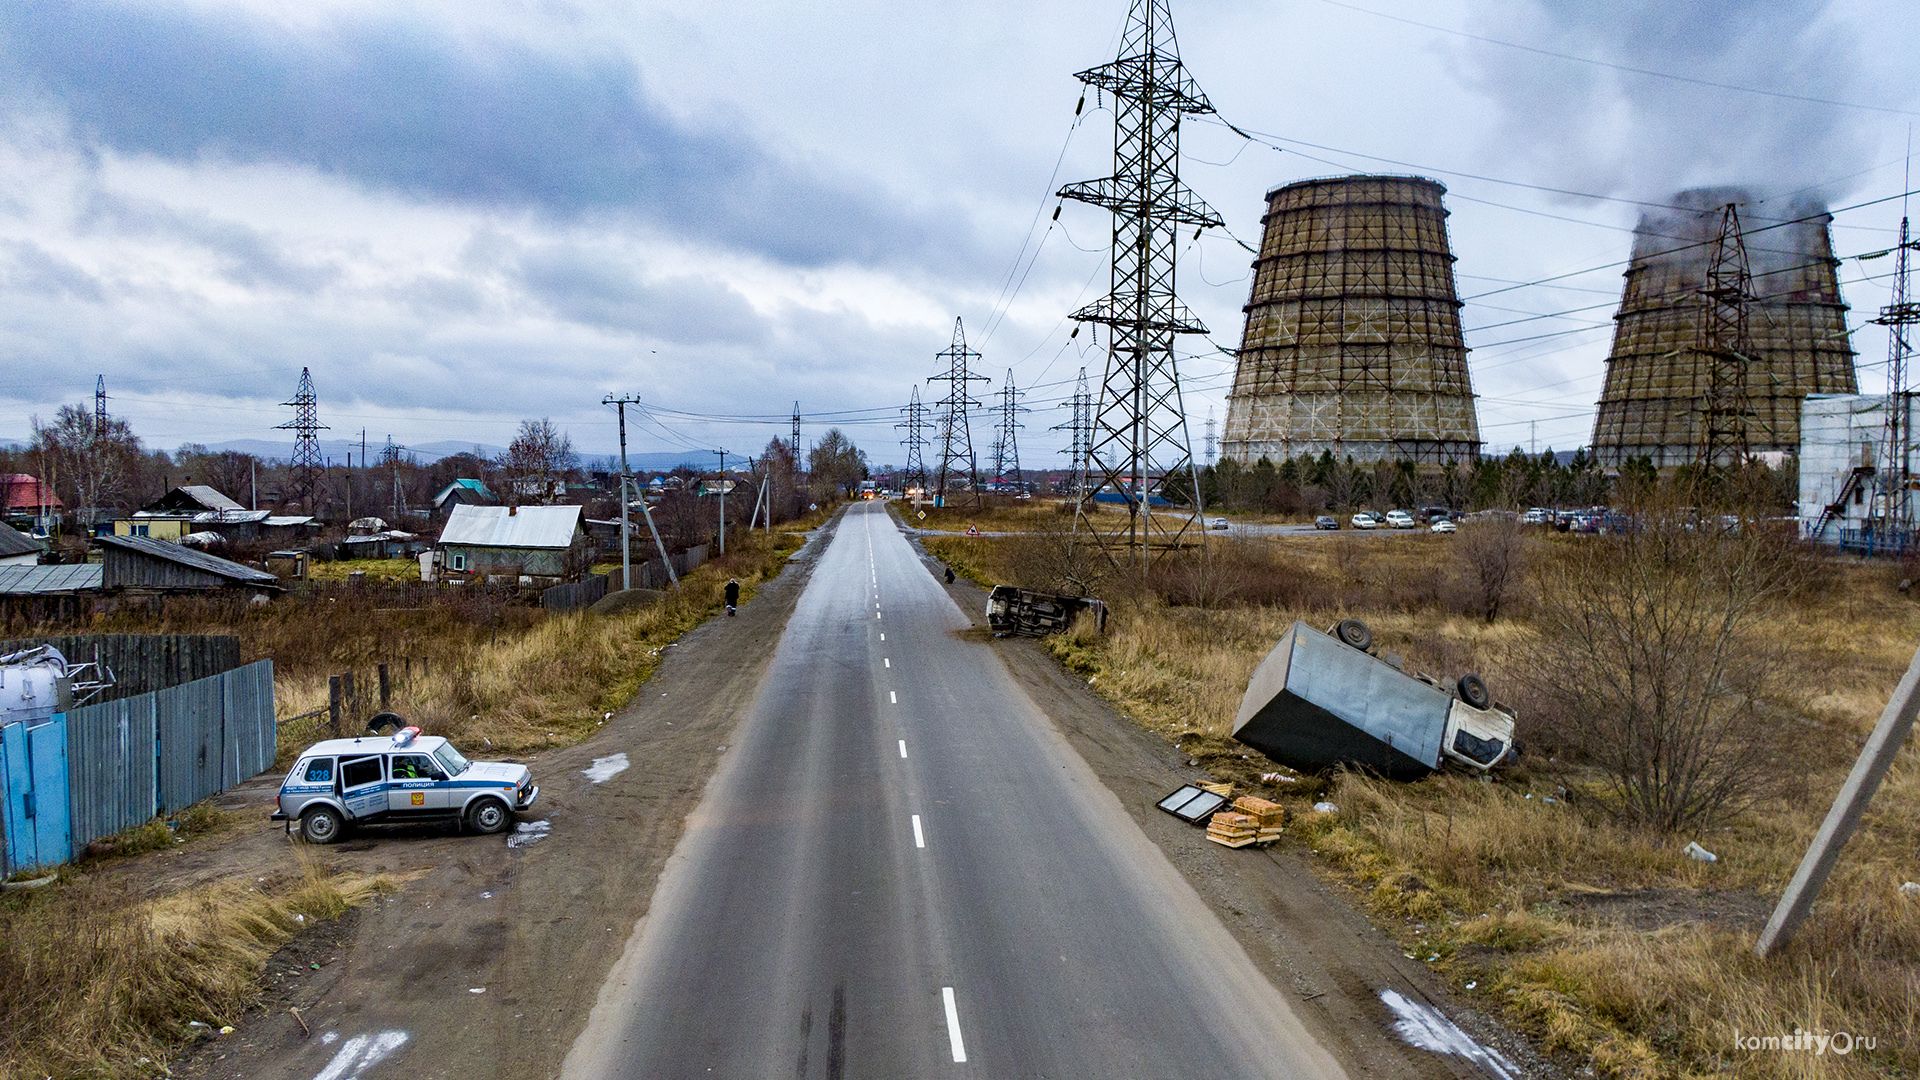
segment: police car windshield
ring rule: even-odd
[[[433,751],[433,755],[446,770],[449,776],[457,776],[464,772],[469,766],[468,760],[448,743],[443,743]]]

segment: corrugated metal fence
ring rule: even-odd
[[[70,663],[101,662],[115,674],[115,684],[103,692],[98,701],[110,701],[153,692],[238,668],[241,661],[239,638],[226,635],[140,634],[100,634],[43,637],[0,641],[0,655],[45,644],[54,645]]]
[[[277,751],[272,662],[263,661],[152,693],[80,707],[54,719],[64,730],[65,765],[57,777],[42,770],[38,756],[32,766],[33,792],[41,807],[57,799],[71,823],[64,851],[42,840],[31,853],[11,841],[16,833],[30,834],[40,826],[19,799],[8,797],[1,813],[7,833],[7,871],[58,863],[81,853],[91,841],[143,823],[158,813],[170,814],[271,768]],[[0,780],[21,775],[22,763],[13,761],[17,739],[0,740]],[[29,734],[44,739],[44,727]]]

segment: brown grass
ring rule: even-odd
[[[223,882],[156,900],[143,900],[127,887],[80,875],[51,888],[8,899],[0,906],[0,1078],[26,1080],[52,1076],[146,1077],[163,1073],[167,1056],[193,1037],[195,1020],[216,1030],[234,1022],[256,997],[258,973],[269,955],[301,931],[344,914],[350,907],[392,886],[388,878],[328,874],[308,858],[291,871],[262,883]]]
[[[1482,672],[1497,697],[1519,706],[1529,745],[1552,746],[1551,718],[1531,702],[1517,670],[1536,634],[1533,591],[1490,626],[1449,597],[1447,536],[1348,541],[1317,537],[1274,541],[1277,572],[1293,577],[1299,600],[1197,608],[1137,589],[1106,595],[1112,611],[1104,638],[1081,630],[1048,640],[1057,657],[1137,722],[1160,733],[1217,774],[1286,802],[1296,813],[1292,831],[1415,955],[1548,1048],[1590,1060],[1606,1076],[1661,1077],[1723,1073],[1756,1077],[1914,1075],[1920,1060],[1920,898],[1899,895],[1901,881],[1920,880],[1920,755],[1910,745],[1894,768],[1805,927],[1784,951],[1763,962],[1750,952],[1756,935],[1920,638],[1920,606],[1897,593],[1885,567],[1835,563],[1769,618],[1764,633],[1785,644],[1792,675],[1788,698],[1811,704],[1779,720],[1811,731],[1814,749],[1797,760],[1785,790],[1710,833],[1669,838],[1623,826],[1594,808],[1595,774],[1545,752],[1532,752],[1495,784],[1444,776],[1402,785],[1347,773],[1262,785],[1273,764],[1227,737],[1249,674],[1294,618],[1321,628],[1348,614],[1366,619],[1384,648],[1404,653],[1410,666],[1449,679],[1467,669]],[[1734,1036],[1791,1034],[1795,1027],[1876,1038],[1878,1048],[1843,1055],[1735,1049]],[[1019,559],[995,542],[960,539],[928,545],[986,580],[1010,580]],[[1583,538],[1533,534],[1527,560],[1545,570],[1588,554]],[[1691,838],[1721,856],[1713,865],[1689,860],[1679,849]],[[1319,797],[1340,806],[1332,816],[1309,811]]]

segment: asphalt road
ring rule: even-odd
[[[1011,677],[990,643],[964,634],[968,624],[878,503],[851,506],[798,602],[755,699],[665,870],[648,913],[634,929],[562,1071],[569,1078],[806,1077],[1345,1077],[1226,929]]]

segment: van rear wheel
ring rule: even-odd
[[[474,831],[483,835],[497,834],[505,829],[511,821],[510,813],[506,805],[496,798],[489,797],[479,800],[467,813],[467,824]]]
[[[328,844],[338,841],[343,831],[343,822],[337,811],[330,807],[322,805],[308,808],[300,816],[302,838],[309,842],[319,844]]]

